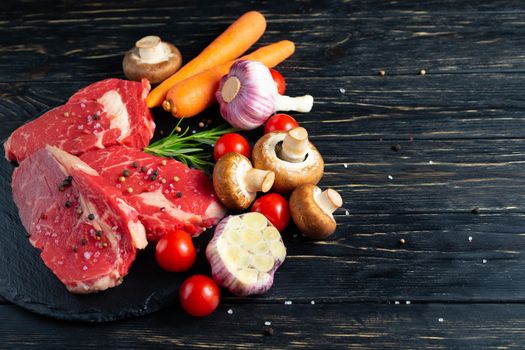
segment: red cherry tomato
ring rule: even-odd
[[[190,315],[198,317],[203,317],[212,313],[218,306],[220,298],[220,290],[214,280],[207,276],[203,275],[193,275],[184,281],[179,290],[179,295],[182,307]]]
[[[273,79],[277,87],[278,93],[283,96],[286,90],[286,85],[284,77],[277,71],[271,68],[269,69]]]
[[[275,114],[267,120],[264,130],[264,134],[271,132],[279,130],[286,131],[298,127],[299,125],[295,119],[290,116],[286,114]]]
[[[247,140],[242,136],[236,133],[230,133],[224,135],[219,138],[215,144],[214,149],[214,157],[215,161],[216,161],[225,154],[231,152],[236,152],[250,158],[250,146]]]
[[[196,258],[196,252],[190,235],[184,231],[180,230],[175,230],[162,237],[157,243],[155,253],[157,263],[164,269],[171,272],[179,272],[187,270],[193,266]]]
[[[288,224],[290,219],[290,215],[289,206],[287,200],[282,196],[275,193],[271,193],[266,195],[262,196],[255,201],[251,208],[251,212],[258,212],[262,214],[281,232],[286,228]]]

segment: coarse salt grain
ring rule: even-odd
[[[84,270],[84,271],[88,269],[88,268],[85,264],[82,269]]]
[[[347,215],[349,215],[349,211],[347,209],[345,212],[345,215],[349,216]]]
[[[438,318],[438,322],[444,322],[444,319],[442,318]]]
[[[468,239],[469,242],[472,242],[473,238],[472,236],[469,236]]]
[[[266,326],[270,326],[271,324],[271,322],[269,321],[265,321],[264,324]]]
[[[484,259],[482,261],[483,264],[487,263],[487,261],[488,260]]]
[[[344,88],[340,88],[339,91],[344,94],[346,91]]]
[[[388,179],[391,180],[393,180],[393,177],[390,175],[388,175]]]
[[[348,168],[348,167],[347,163],[345,163],[342,165],[346,168]]]
[[[411,303],[411,301],[407,300],[406,303],[408,305],[412,304]]]
[[[432,162],[431,160],[427,163],[432,164],[433,164],[433,160]]]
[[[398,301],[393,302],[396,304],[394,305],[398,305],[401,303]]]
[[[292,301],[288,300],[283,303],[286,305],[291,305],[292,303]]]
[[[230,309],[226,312],[231,315],[232,313],[233,315],[233,310],[231,309]]]
[[[315,304],[315,301],[313,300],[311,300],[310,304],[313,305]]]

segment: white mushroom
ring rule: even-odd
[[[253,168],[251,163],[248,158],[238,153],[230,152],[220,158],[215,165],[213,172],[213,183],[215,192],[220,200],[227,208],[240,211],[248,208],[255,199],[257,192],[267,192],[272,186],[276,175],[271,171],[257,169]]]
[[[316,148],[308,139],[308,134],[305,128],[299,127],[288,131],[278,131],[269,133],[265,135],[258,140],[253,149],[252,157],[254,165],[257,169],[269,170],[275,172],[275,180],[273,188],[276,192],[286,193],[290,192],[297,187],[303,184],[317,184],[323,175],[324,169],[324,162],[322,156]]]
[[[317,186],[310,184],[305,184],[295,189],[290,198],[290,211],[294,222],[301,232],[308,237],[315,239],[325,239],[336,231],[336,222],[332,213],[338,208],[342,206],[342,199],[338,192],[332,189],[328,189],[323,191]]]
[[[126,76],[129,80],[139,81],[144,78],[148,79],[153,84],[159,83],[169,77],[179,69],[182,63],[182,57],[179,50],[173,45],[166,42],[162,42],[158,36],[146,36],[136,42],[135,47],[128,51],[125,56],[123,62],[123,69]]]

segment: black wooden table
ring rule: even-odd
[[[321,185],[341,191],[346,205],[335,213],[340,227],[332,238],[323,242],[309,241],[292,230],[285,238],[289,254],[270,292],[264,296],[240,299],[226,296],[216,313],[202,320],[186,316],[178,305],[144,317],[106,324],[67,323],[34,315],[6,302],[0,303],[0,347],[131,348],[177,346],[188,348],[222,347],[231,348],[414,348],[500,349],[523,348],[525,325],[525,178],[525,3],[521,1],[364,1],[236,1],[223,4],[218,1],[159,1],[79,2],[67,1],[1,2],[0,7],[0,120],[14,119],[22,122],[61,102],[80,87],[108,77],[121,77],[122,54],[137,38],[154,33],[175,43],[187,59],[196,54],[234,19],[247,10],[258,9],[267,16],[268,30],[261,42],[268,43],[287,38],[296,42],[297,53],[279,68],[288,80],[290,94],[312,93],[316,101],[313,112],[297,116],[325,157],[327,171]],[[274,336],[263,335],[266,320],[272,324]]]

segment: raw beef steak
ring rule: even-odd
[[[111,145],[120,144],[139,149],[143,149],[150,142],[155,126],[151,114],[145,103],[145,99],[150,89],[149,83],[145,79],[141,83],[115,79],[108,79],[90,85],[82,89],[72,96],[66,104],[53,109],[34,120],[16,129],[4,144],[6,158],[19,163],[39,149],[47,144],[55,146],[75,155],[79,155],[89,150],[105,148]]]
[[[126,202],[138,211],[140,220],[145,226],[148,240],[156,241],[166,233],[174,229],[182,229],[194,236],[198,235],[206,228],[213,226],[224,216],[226,211],[214,194],[213,186],[208,176],[199,170],[191,169],[176,160],[157,157],[137,150],[119,146],[115,146],[106,149],[89,152],[84,154],[81,159],[97,171],[106,181],[109,186],[119,189]]]
[[[69,291],[76,293],[87,293],[101,291],[119,284],[128,271],[135,258],[137,249],[144,248],[147,244],[144,227],[139,221],[137,212],[122,199],[119,192],[114,188],[105,186],[98,173],[78,158],[50,145],[37,151],[23,162],[13,173],[12,186],[14,200],[19,210],[21,220],[28,233],[31,244],[40,250],[43,261],[65,285]]]

